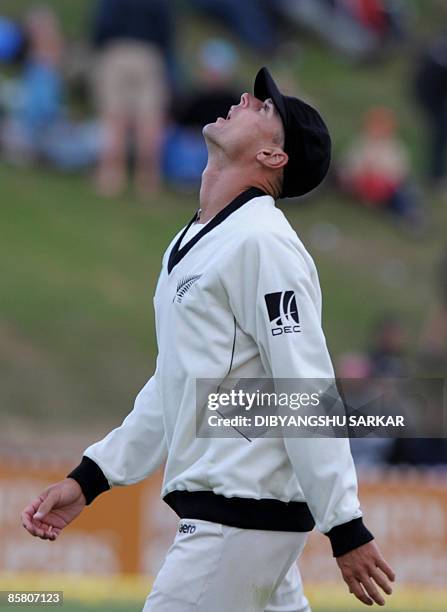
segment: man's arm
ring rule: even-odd
[[[317,380],[334,381],[334,372],[321,325],[319,288],[311,276],[311,271],[304,256],[290,238],[276,235],[267,229],[261,235],[257,234],[245,239],[240,256],[240,277],[236,283],[230,276],[223,278],[235,316],[243,330],[250,334],[258,345],[262,362],[267,373],[280,384],[280,379],[296,379],[301,388],[307,380],[311,386]],[[364,525],[357,493],[357,477],[347,438],[284,437],[284,444],[297,478],[319,530],[329,537],[334,556],[341,560],[353,551],[370,550],[363,555],[355,554],[356,564],[378,559],[372,535]],[[295,319],[299,319],[299,329],[292,313],[286,323],[284,316],[286,305],[291,310],[297,309]],[[353,586],[350,575],[351,590],[359,597],[357,585]],[[278,321],[274,320],[278,308]],[[368,603],[366,594],[362,601]]]

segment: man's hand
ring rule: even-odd
[[[377,546],[373,540],[337,558],[337,562],[343,576],[344,581],[347,583],[350,592],[354,594],[361,602],[367,605],[373,605],[374,602],[381,606],[385,605],[385,600],[376,585],[378,585],[386,594],[390,595],[392,591],[390,583],[395,580],[395,575],[393,571],[381,555]]]
[[[30,503],[22,512],[21,517],[23,527],[32,535],[40,538],[46,540],[54,541],[63,529],[75,519],[81,512],[86,504],[86,500],[79,484],[73,478],[66,478],[63,480],[50,486],[42,492],[40,496]]]

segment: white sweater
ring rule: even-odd
[[[253,528],[275,529],[276,507],[290,513],[307,505],[320,531],[329,535],[338,534],[332,542],[335,555],[373,539],[361,523],[355,470],[347,438],[260,437],[249,442],[243,437],[224,438],[196,437],[196,402],[196,379],[206,378],[221,381],[246,378],[333,379],[334,373],[321,324],[321,293],[315,263],[272,198],[253,189],[238,197],[178,250],[174,247],[185,230],[175,237],[165,253],[154,299],[158,352],[156,371],[137,396],[134,408],[119,427],[85,450],[84,455],[99,467],[107,482],[95,485],[90,461],[84,459],[84,468],[78,468],[71,474],[82,486],[89,502],[105,488],[136,483],[148,477],[157,467],[166,462],[161,494],[180,515],[184,505],[168,497],[171,492],[202,492],[193,499],[204,507],[199,516],[222,522],[226,520],[212,510],[220,500],[233,497],[234,512],[246,513],[243,500],[276,500],[273,514],[268,511],[264,521],[274,524],[253,523]],[[270,314],[266,302],[286,296],[295,296],[299,326],[291,325],[284,334],[284,322]],[[229,521],[245,527],[251,526],[247,515],[238,522],[233,516]],[[307,530],[312,527],[306,519],[303,526],[287,527],[291,530]],[[183,494],[177,498],[184,501],[194,496]],[[194,511],[187,503],[187,513]],[[343,529],[330,531],[343,524]],[[340,546],[340,535],[345,544]]]

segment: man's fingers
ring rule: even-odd
[[[348,585],[351,593],[355,595],[357,599],[366,605],[372,606],[374,602],[381,606],[385,606],[385,599],[383,593],[389,595],[392,593],[391,582],[395,581],[395,576],[394,572],[380,554],[378,549],[374,542],[370,542],[341,556],[337,561],[345,581]]]
[[[351,593],[364,604],[369,606],[373,605],[373,600],[368,597],[359,581],[354,578],[347,580],[347,585],[348,583],[350,593]]]
[[[38,535],[37,530],[38,529],[36,524],[32,517],[35,511],[34,507],[31,505],[25,509],[22,513],[21,520],[22,518],[22,524],[25,529],[32,535],[36,536]]]
[[[35,536],[37,535],[34,528],[31,524],[28,524],[22,523],[23,526],[31,535]]]
[[[43,537],[44,533],[44,531],[40,528],[36,526],[30,526],[32,527],[27,529],[31,535],[35,536],[36,537]]]
[[[22,522],[22,525],[32,536],[41,538],[41,539],[53,541],[57,539],[62,529],[56,529],[51,526],[44,525],[40,524],[39,525]]]
[[[31,502],[23,511],[22,514],[22,519],[25,518],[29,520],[29,522],[33,522],[32,521],[33,516],[42,502],[44,498],[40,497]]]
[[[50,526],[47,533],[48,533],[48,538],[50,541],[54,541],[56,538],[57,537],[56,530],[51,524]]]
[[[392,595],[392,588],[386,576],[380,571],[376,568],[369,573],[378,586],[388,595]]]
[[[43,538],[45,537],[46,531],[44,527],[40,521],[34,521],[33,524],[34,535],[38,537]]]
[[[388,564],[382,557],[379,557],[376,561],[375,563],[378,568],[381,569],[391,582],[395,582],[395,574],[391,567]]]
[[[39,498],[31,504],[22,512],[21,516],[22,526],[32,535],[44,539],[50,539],[54,540],[60,532],[60,529],[54,529],[54,527],[43,522],[37,518],[35,518],[37,510],[42,503],[42,498]]]
[[[34,500],[24,509],[21,516],[24,527],[30,531],[33,535],[37,535],[33,531],[35,528],[34,516],[39,507],[44,500],[44,496],[40,496]]]
[[[22,511],[21,516],[22,526],[32,535],[41,539],[52,541],[56,540],[65,525],[64,520],[56,514],[52,514],[49,520],[44,520],[59,501],[59,493],[51,486],[35,499]]]
[[[57,495],[54,491],[50,491],[39,506],[37,510],[33,516],[33,518],[39,520],[45,517],[52,509],[54,505],[57,500]]]
[[[31,529],[32,528],[32,524],[31,517],[29,512],[26,511],[29,509],[25,509],[22,513],[21,518],[23,527],[27,529]]]
[[[385,599],[380,593],[376,586],[369,576],[366,574],[359,579],[370,598],[376,603],[381,606],[385,606]]]

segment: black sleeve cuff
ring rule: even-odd
[[[78,482],[85,496],[87,505],[91,504],[96,497],[105,491],[110,489],[109,484],[103,472],[95,462],[86,456],[83,456],[80,464],[66,476],[68,478],[72,478]]]
[[[330,531],[326,533],[330,540],[334,557],[338,557],[344,555],[352,550],[369,542],[374,539],[374,537],[364,524],[362,518],[360,517],[349,522],[333,527]]]

